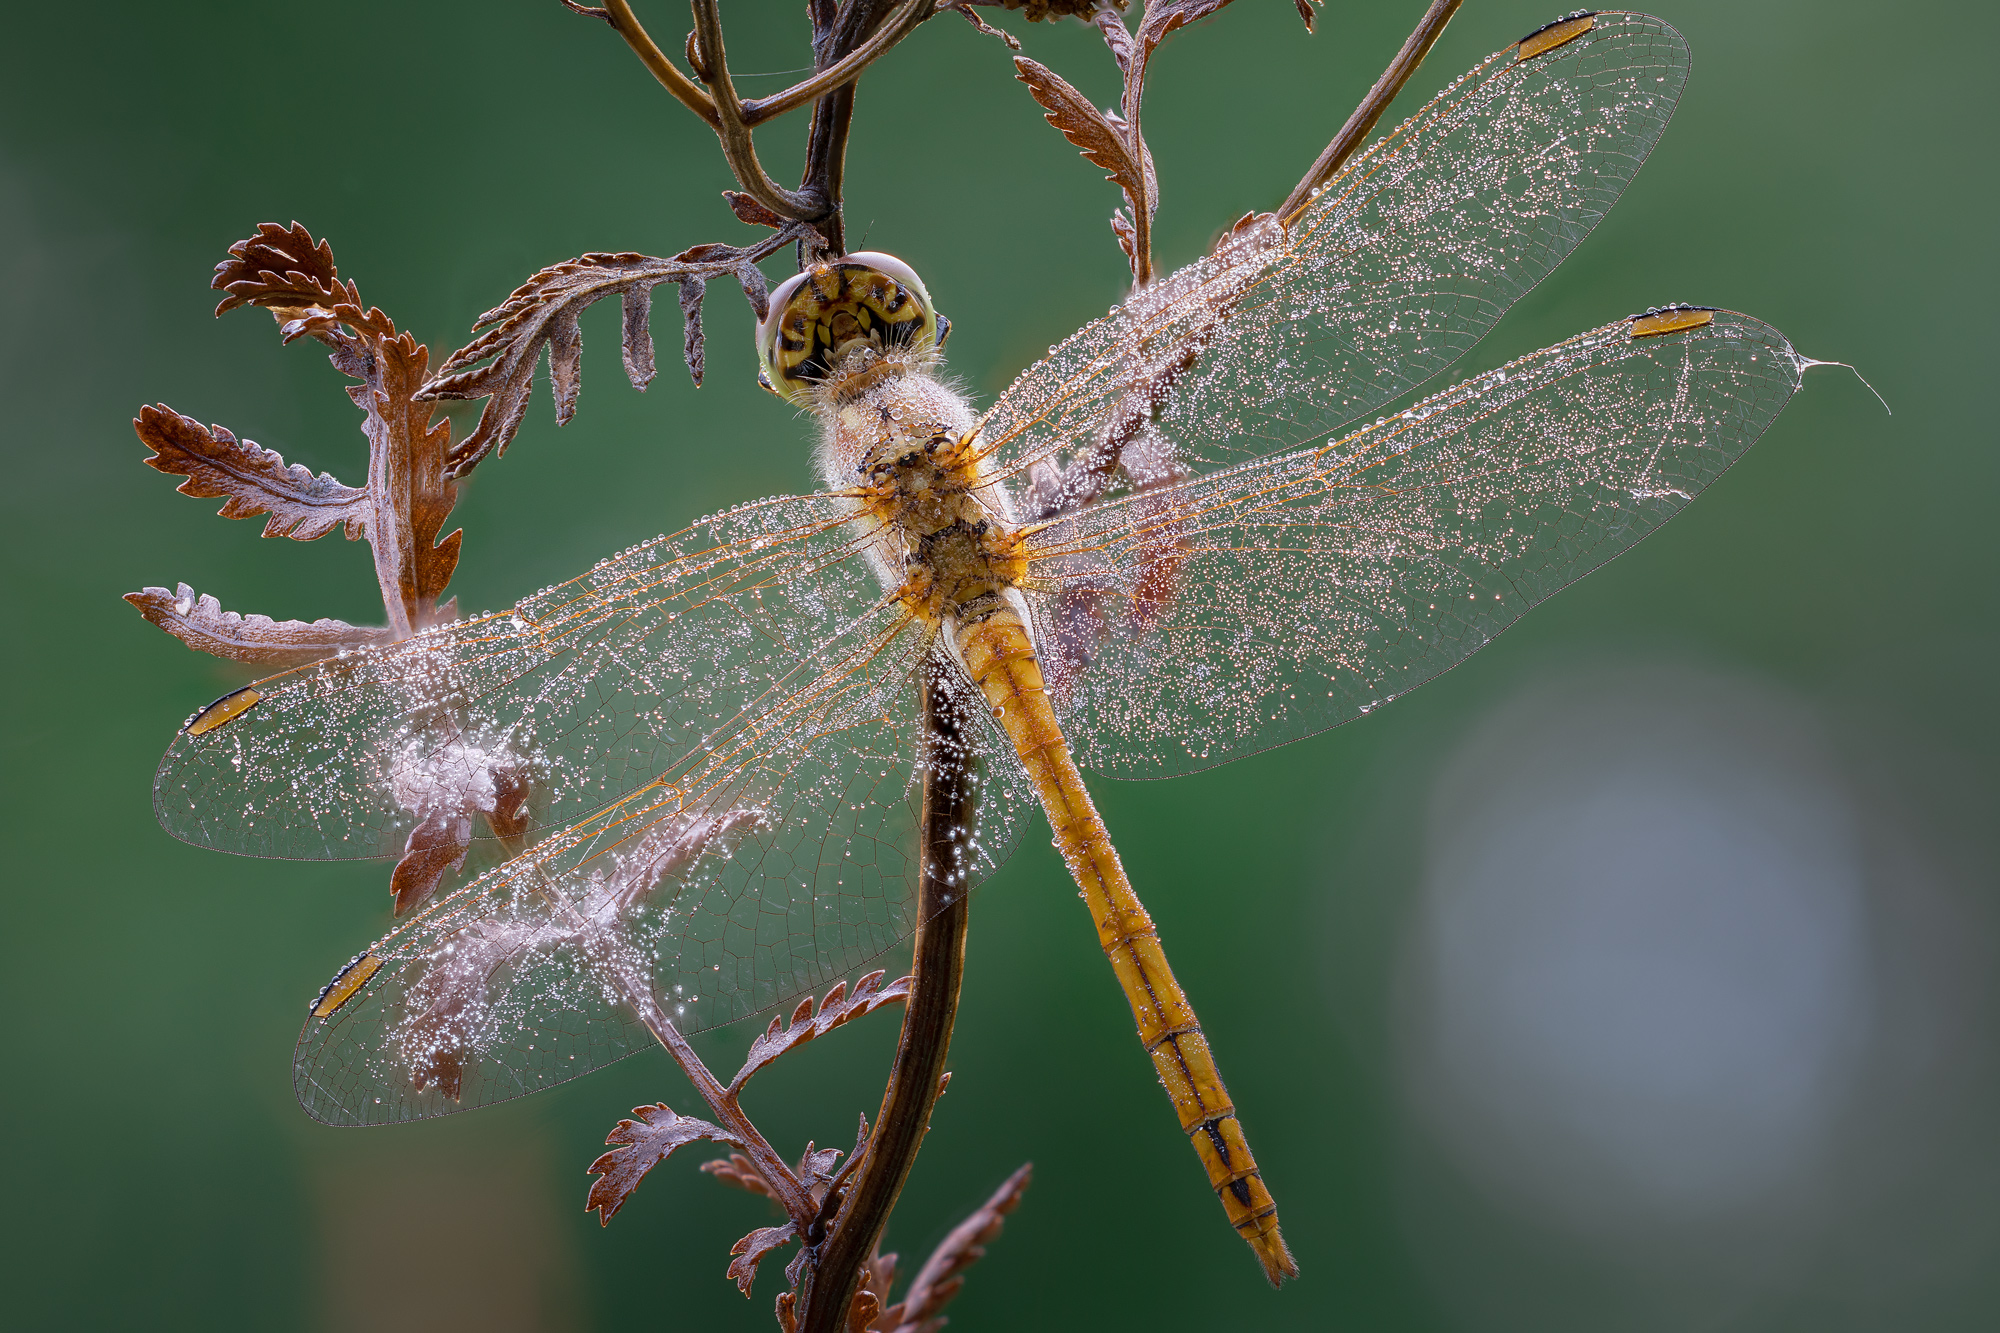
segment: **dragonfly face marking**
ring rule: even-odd
[[[934,350],[941,340],[939,318],[919,277],[903,262],[880,252],[858,252],[816,265],[781,284],[770,296],[768,312],[756,330],[761,384],[799,406],[809,407],[831,379],[845,380],[851,393],[898,372],[905,354]]]

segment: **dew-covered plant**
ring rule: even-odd
[[[514,858],[536,839],[537,808],[561,782],[545,755],[513,734],[414,709],[375,760],[394,823],[340,831],[395,862],[388,886],[424,955],[399,975],[395,1016],[372,1031],[415,1095],[458,1103],[479,1053],[529,988],[569,989],[619,1008],[672,1055],[706,1104],[708,1119],[681,1114],[659,1101],[618,1122],[595,1161],[586,1204],[608,1225],[648,1172],[684,1145],[705,1140],[727,1151],[700,1168],[719,1183],[773,1199],[785,1218],[736,1241],[725,1274],[748,1296],[763,1259],[796,1242],[776,1311],[786,1330],[928,1331],[1029,1183],[1024,1165],[940,1245],[893,1301],[898,1257],[880,1252],[885,1228],[944,1086],[968,921],[965,894],[951,892],[979,796],[970,766],[952,762],[964,716],[944,691],[926,683],[921,726],[932,761],[920,768],[915,843],[921,849],[912,973],[893,982],[874,971],[770,1021],[728,1083],[707,1070],[676,1027],[677,997],[652,993],[641,921],[703,859],[729,858],[741,840],[784,820],[754,799],[696,817],[661,819],[590,870],[582,895],[538,894],[531,882],[473,923],[424,933],[426,908],[475,855]],[[230,611],[184,584],[127,595],[144,616],[198,651],[272,671],[379,649],[454,622],[457,604],[444,599],[464,534],[443,532],[460,480],[507,448],[523,420],[544,355],[559,425],[576,410],[582,310],[614,295],[623,304],[622,364],[640,391],[654,379],[653,289],[671,283],[682,318],[682,359],[697,385],[705,372],[702,304],[712,281],[739,289],[760,321],[768,315],[769,260],[800,270],[845,252],[843,167],[858,79],[923,23],[949,10],[1019,53],[1022,41],[979,16],[978,5],[1094,25],[1123,79],[1119,106],[1103,111],[1048,66],[1016,53],[1011,65],[1049,121],[1123,193],[1110,224],[1135,284],[1130,310],[1160,300],[1151,243],[1161,190],[1141,125],[1148,63],[1170,33],[1215,14],[1231,0],[1156,0],[1132,23],[1117,0],[808,0],[812,75],[774,96],[742,100],[730,76],[717,0],[694,0],[682,68],[651,38],[627,2],[561,3],[614,29],[662,86],[712,131],[739,187],[724,196],[736,220],[763,232],[742,244],[698,243],[669,258],[593,251],[540,270],[473,324],[474,339],[439,363],[337,271],[331,246],[299,225],[266,224],[231,247],[213,276],[221,313],[247,305],[270,310],[286,343],[310,337],[325,346],[365,419],[366,482],[352,486],[162,405],[144,407],[134,424],[155,469],[183,478],[181,493],[222,500],[222,517],[266,516],[264,535],[312,541],[339,527],[371,544],[386,624],[286,621]],[[904,1006],[903,1031],[874,1124],[863,1114],[852,1151],[806,1145],[796,1157],[781,1154],[753,1124],[740,1099],[751,1077],[790,1050],[891,1004]],[[1142,492],[1186,477],[1155,429],[1157,410],[1236,307],[1226,283],[1206,294],[1205,323],[1182,329],[1168,356],[1132,355],[1116,372],[1119,402],[1085,450],[1033,466],[1023,498],[1032,520],[1071,511],[1116,484]],[[1247,213],[1216,242],[1220,254],[1289,221],[1358,148],[1439,35],[1459,0],[1436,0],[1353,116],[1273,213]],[[804,177],[796,190],[777,185],[757,160],[752,132],[789,112],[810,109]],[[383,962],[361,954],[314,1001],[316,1019],[349,1004]],[[257,702],[251,685],[189,719],[189,734],[220,726]],[[477,425],[457,442],[435,408],[441,400],[485,400]],[[1319,0],[1293,0],[1309,31]],[[1173,542],[1163,543],[1160,568],[1171,583]]]

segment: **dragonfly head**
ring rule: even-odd
[[[938,315],[920,278],[908,265],[880,252],[857,252],[817,264],[780,284],[770,297],[768,312],[757,328],[760,384],[799,406],[811,407],[815,390],[827,382],[895,356],[926,353],[941,345],[949,324]]]

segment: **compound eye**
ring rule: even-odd
[[[772,390],[800,407],[811,406],[812,392],[857,345],[883,352],[939,343],[939,320],[919,277],[903,262],[881,252],[859,252],[820,264],[783,282],[772,292],[767,314],[756,329],[761,376]]]

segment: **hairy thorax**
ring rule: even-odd
[[[958,635],[1007,607],[1022,609],[1017,589],[1026,575],[1024,536],[1010,518],[1003,493],[984,478],[973,414],[964,400],[934,376],[935,359],[869,353],[850,358],[822,386],[816,408],[824,430],[819,461],[828,487],[859,496],[881,536],[873,550],[882,575],[916,617],[945,631],[955,649]]]

